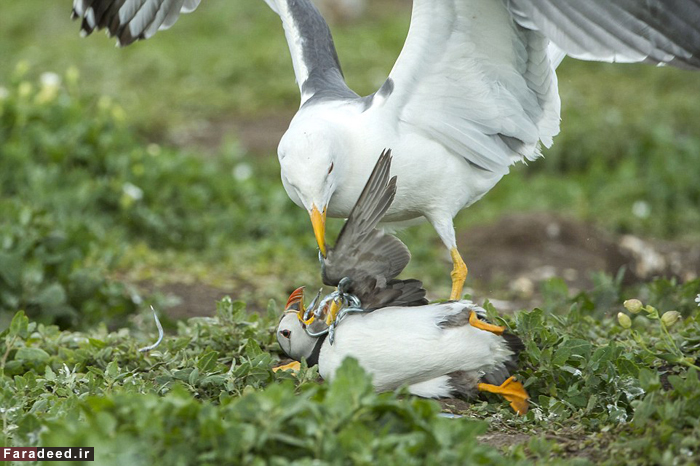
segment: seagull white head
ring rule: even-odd
[[[325,228],[327,209],[336,188],[340,183],[340,174],[342,170],[344,147],[338,137],[343,133],[336,124],[303,118],[294,121],[281,140],[278,150],[282,181],[291,199],[297,204],[305,208],[310,216],[315,236],[320,250],[324,257],[326,256]]]

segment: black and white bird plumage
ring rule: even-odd
[[[305,318],[303,287],[297,289],[290,297],[277,329],[278,342],[285,353],[297,361],[306,360],[309,365],[318,364],[321,376],[332,381],[337,369],[347,357],[356,358],[365,370],[372,374],[375,388],[379,391],[392,390],[407,384],[410,392],[419,396],[437,398],[454,396],[473,397],[482,383],[491,384],[496,391],[512,376],[522,344],[516,336],[504,333],[500,327],[494,327],[496,333],[484,330],[485,310],[468,301],[428,304],[421,283],[415,280],[399,280],[395,278],[409,262],[411,255],[399,239],[375,229],[395,197],[396,177],[389,179],[391,152],[386,150],[381,155],[339,236],[337,243],[322,260],[324,284],[339,287],[342,294],[351,294],[359,298],[364,312],[339,313],[337,319],[330,310],[331,322]],[[520,384],[513,382],[518,388],[520,396],[512,406],[522,414],[527,410],[527,394]],[[330,331],[326,334],[317,326],[331,323]]]
[[[151,38],[158,30],[168,29],[176,22],[181,13],[188,13],[195,10],[202,0],[74,0],[72,18],[81,20],[81,33],[87,36],[96,30],[105,29],[109,35],[117,38],[118,45],[125,46],[139,40]]]
[[[518,336],[506,333],[499,335],[479,329],[469,324],[469,316],[473,312],[485,319],[485,310],[469,301],[459,301],[408,307],[395,306],[379,309],[369,313],[349,315],[336,330],[335,342],[331,345],[327,338],[309,336],[295,312],[284,313],[277,330],[278,341],[285,354],[297,361],[304,359],[311,365],[318,364],[320,376],[332,382],[338,368],[347,357],[353,357],[372,377],[376,391],[389,391],[405,385],[412,394],[426,398],[475,397],[479,382],[500,386],[517,370],[518,353],[524,348]]]

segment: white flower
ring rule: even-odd
[[[154,157],[158,156],[161,152],[161,146],[155,143],[151,143],[150,145],[149,143],[146,149],[147,153],[151,156]]]
[[[40,75],[40,80],[42,87],[51,88],[58,88],[61,83],[61,78],[58,74],[51,72],[45,72]]]
[[[695,300],[696,304],[697,302],[699,307],[700,307],[700,294],[698,294]]]
[[[649,204],[645,201],[639,200],[634,203],[632,207],[632,211],[635,216],[641,219],[645,219],[649,217],[651,212],[651,208]]]
[[[136,201],[143,199],[143,190],[137,186],[130,183],[125,183],[122,188],[125,195]]]
[[[57,96],[60,88],[61,82],[60,76],[52,72],[46,72],[41,74],[40,79],[41,87],[40,91],[35,98],[36,103],[41,104],[46,104],[52,102]]]
[[[233,172],[233,177],[238,181],[244,181],[250,178],[253,174],[253,169],[249,164],[245,163],[240,163],[234,167]]]

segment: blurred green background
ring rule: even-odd
[[[247,301],[252,309],[263,309],[271,297],[283,303],[288,292],[300,285],[319,286],[317,254],[307,215],[289,201],[281,185],[275,151],[279,137],[298,105],[298,94],[280,21],[261,0],[205,1],[195,13],[183,16],[171,30],[159,32],[153,39],[119,50],[103,33],[80,39],[78,24],[69,20],[70,1],[25,0],[0,3],[0,309],[4,317],[23,307],[31,316],[66,326],[98,322],[107,317],[113,323],[123,322],[124,315],[153,301],[167,307],[169,293],[180,296],[183,315],[213,307],[213,300],[225,293]],[[467,284],[495,297],[509,298],[509,287],[481,281],[478,264],[469,264],[471,228],[488,226],[515,213],[551,211],[611,235],[625,234],[697,245],[700,228],[700,75],[668,68],[587,63],[566,59],[558,70],[562,103],[562,131],[544,159],[517,167],[479,203],[461,213],[456,220],[460,246],[472,272]],[[410,16],[410,1],[374,0],[361,20],[331,25],[349,86],[361,94],[371,94],[386,78],[404,42]],[[429,224],[399,232],[415,257],[405,275],[423,279],[433,299],[449,295],[449,258]],[[330,241],[342,223],[331,221]]]

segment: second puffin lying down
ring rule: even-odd
[[[303,293],[289,302],[277,331],[278,341],[288,356],[297,361],[305,358],[309,365],[318,364],[320,375],[327,380],[333,380],[336,371],[346,357],[354,357],[366,371],[373,375],[373,383],[377,391],[390,391],[407,384],[411,394],[428,398],[475,397],[479,391],[501,394],[510,402],[514,410],[521,415],[528,411],[527,392],[510,374],[517,368],[517,358],[524,345],[517,336],[503,332],[500,327],[491,326],[482,321],[486,311],[468,301],[450,302],[412,307],[387,307],[367,313],[349,314],[337,328],[333,345],[325,335],[317,337],[310,336],[299,317],[299,310],[303,308]]]
[[[454,301],[428,305],[421,282],[414,280],[400,280],[395,278],[408,264],[411,255],[399,239],[375,229],[391,204],[396,191],[395,177],[389,180],[390,152],[385,152],[380,157],[362,193],[341,232],[335,246],[322,261],[322,273],[325,285],[337,286],[339,290],[320,301],[318,295],[307,311],[304,305],[303,287],[298,289],[290,296],[277,330],[277,337],[281,347],[288,356],[297,361],[305,359],[310,366],[318,364],[321,377],[330,381],[345,358],[353,357],[372,375],[375,388],[379,391],[392,390],[406,384],[412,394],[428,398],[473,397],[480,391],[497,393],[509,400],[514,410],[521,414],[526,413],[528,396],[523,386],[510,375],[517,368],[517,357],[523,346],[519,338],[505,332],[503,328],[485,322],[485,310],[469,301]]]

